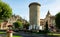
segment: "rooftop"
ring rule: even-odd
[[[32,3],[31,4],[30,2],[29,7],[32,5],[37,5],[41,6],[39,3],[35,2]]]

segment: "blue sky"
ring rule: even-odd
[[[56,15],[60,10],[60,0],[1,0],[4,2],[8,3],[12,9],[14,15],[15,14],[21,16],[21,17],[27,19],[25,20],[29,20],[29,7],[28,7],[30,3],[35,2],[37,2],[41,4],[40,11],[40,18],[45,18],[46,15],[48,11],[49,10],[52,15]]]

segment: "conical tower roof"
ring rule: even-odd
[[[46,16],[47,16],[51,15],[49,9],[48,12]]]

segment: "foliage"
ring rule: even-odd
[[[2,0],[0,0],[0,1],[1,1]]]
[[[13,27],[18,28],[22,28],[23,27],[22,22],[18,21],[12,24],[15,26]]]
[[[12,10],[9,5],[1,1],[0,2],[0,19],[5,19],[10,18],[10,17],[12,14]]]
[[[57,13],[55,17],[56,27],[60,29],[60,12],[58,13]]]
[[[29,22],[25,23],[23,27],[27,29],[29,28],[29,23],[27,23]]]
[[[0,23],[4,21],[2,20],[0,20]]]

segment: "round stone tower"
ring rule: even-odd
[[[29,18],[30,24],[29,29],[39,29],[40,23],[40,6],[42,6],[38,3],[34,2],[30,4],[29,7]]]

